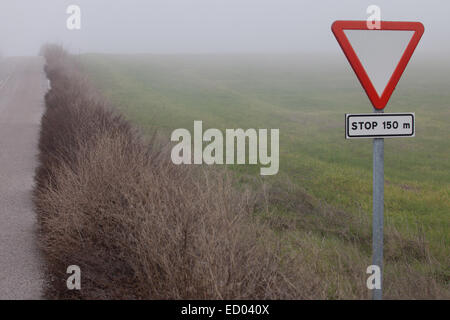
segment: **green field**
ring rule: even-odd
[[[186,128],[193,131],[193,120],[202,120],[204,128],[280,128],[280,173],[276,176],[260,178],[270,184],[284,183],[288,180],[313,198],[316,203],[323,203],[356,216],[361,214],[370,217],[372,192],[372,140],[344,140],[344,113],[372,112],[371,106],[344,57],[277,55],[217,56],[211,55],[173,56],[141,55],[126,56],[94,55],[80,56],[84,69],[101,92],[131,120],[149,134],[156,129],[168,137],[173,129]],[[386,227],[392,226],[407,238],[424,238],[435,262],[409,261],[416,269],[435,276],[444,288],[448,288],[450,276],[450,231],[450,65],[443,67],[432,58],[411,63],[387,107],[386,112],[416,112],[416,138],[387,139],[385,143],[385,205]],[[237,175],[259,177],[259,166],[233,166]],[[312,236],[330,241],[329,248],[333,248],[334,238],[323,231]],[[370,240],[362,250],[370,262]],[[404,250],[398,255],[409,254]],[[351,255],[352,247],[346,247]]]

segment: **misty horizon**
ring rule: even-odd
[[[359,1],[353,0],[341,1],[338,6],[335,1],[323,1],[319,4],[310,1],[236,0],[198,0],[186,1],[176,0],[126,1],[86,0],[72,1],[43,0],[36,3],[23,0],[3,1],[0,5],[2,16],[0,20],[0,52],[7,56],[37,55],[43,43],[60,43],[72,53],[106,53],[125,54],[140,53],[163,54],[332,54],[341,55],[340,49],[336,43],[330,29],[332,21],[342,19],[367,20],[366,8],[372,4],[380,5],[382,20],[420,21],[425,25],[426,33],[415,55],[447,55],[450,51],[449,37],[450,29],[446,23],[446,15],[450,8],[450,3],[436,0],[425,3],[421,1]],[[67,30],[66,21],[69,16],[66,12],[67,7],[74,4],[81,8],[81,30]]]

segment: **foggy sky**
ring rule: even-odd
[[[320,0],[313,1],[291,0],[69,0],[0,0],[0,51],[7,55],[35,55],[44,42],[56,42],[64,45],[72,52],[139,53],[258,53],[340,52],[329,28],[334,20],[367,20],[366,10],[368,5],[375,4],[381,7],[383,20],[421,21],[425,26],[426,31],[418,49],[421,53],[450,54],[450,26],[447,20],[450,13],[450,0],[383,0]],[[69,32],[66,27],[66,8],[72,4],[80,5],[82,12],[82,30]]]

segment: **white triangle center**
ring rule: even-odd
[[[414,31],[373,30],[344,30],[345,34],[356,53],[377,92],[380,98],[410,41],[414,34]]]

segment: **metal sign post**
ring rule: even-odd
[[[387,104],[408,63],[424,32],[424,26],[419,22],[403,22],[381,21],[379,29],[374,30],[368,28],[366,21],[335,21],[332,26],[332,31],[370,100],[374,108],[374,114],[346,114],[345,120],[346,132],[345,139],[368,138],[373,138],[373,237],[372,241],[373,249],[372,265],[378,267],[380,272],[379,286],[373,289],[373,300],[382,300],[383,276],[383,238],[384,216],[384,138],[405,137],[415,137],[415,117],[413,113],[393,114],[384,114],[383,110]],[[387,83],[383,91],[378,92],[345,32],[355,30],[371,32],[394,31],[412,31],[413,35],[408,44]],[[378,53],[377,49],[367,51],[372,52]],[[387,49],[380,46],[379,50]],[[364,36],[363,41],[369,41]]]
[[[383,281],[382,276],[383,272],[383,237],[384,215],[384,138],[375,138],[373,141],[373,227],[373,239],[372,243],[373,247],[373,260],[372,264],[380,268],[380,289],[373,289],[373,300],[382,300],[382,291]],[[376,110],[375,110],[375,112],[381,112]]]

